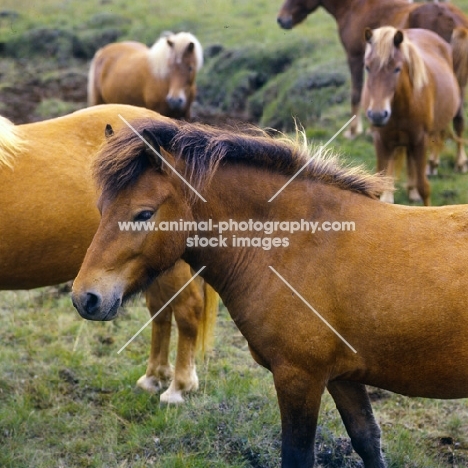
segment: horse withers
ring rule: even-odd
[[[183,258],[195,271],[205,267],[201,274],[218,291],[235,323],[246,338],[254,359],[272,372],[281,414],[283,468],[311,468],[314,464],[314,439],[321,398],[326,387],[333,397],[357,453],[363,458],[365,468],[385,468],[378,428],[365,387],[366,383],[406,395],[434,398],[460,398],[468,396],[468,294],[468,206],[452,206],[433,208],[390,205],[376,199],[391,185],[387,178],[340,166],[337,161],[323,156],[310,157],[310,152],[295,143],[199,125],[141,121],[134,126],[191,185],[191,189],[132,132],[125,130],[117,133],[97,158],[95,172],[101,192],[102,221],[73,286],[73,305],[84,318],[99,320],[115,318],[119,305],[141,289],[143,283]],[[185,220],[192,223],[193,231],[124,233],[117,229],[117,221],[130,221],[141,217],[158,223]],[[207,237],[206,224],[211,218],[213,226],[227,220],[238,221],[239,229],[226,235],[226,246],[216,248],[193,244],[194,236]],[[267,230],[281,224],[309,220],[323,227],[354,221],[355,229],[299,229],[293,232]],[[247,227],[249,220],[261,230],[240,230],[242,220]],[[191,192],[194,187],[206,202]]]
[[[393,177],[396,153],[402,148],[406,149],[408,176],[408,189],[410,200],[415,201],[422,199],[425,205],[430,205],[430,187],[426,175],[426,149],[429,142],[432,149],[429,165],[432,173],[437,169],[445,131],[460,107],[460,91],[453,70],[450,46],[432,31],[420,29],[398,30],[392,27],[383,27],[375,30],[366,29],[365,34],[367,45],[365,58],[366,80],[364,85],[362,105],[373,128],[374,143],[377,156],[377,169]],[[393,202],[393,192],[388,192],[382,196],[385,201]]]
[[[170,120],[147,109],[125,105],[101,105],[78,111],[66,116],[40,122],[16,126],[6,119],[0,117],[0,260],[0,290],[30,289],[69,281],[75,277],[99,224],[99,212],[96,206],[98,196],[94,184],[90,182],[92,160],[101,146],[106,142],[105,129],[109,123],[116,131],[125,125],[119,115],[130,121],[144,117],[159,120]],[[194,361],[195,348],[209,346],[210,334],[216,315],[216,293],[198,277],[194,282],[154,319],[150,357],[146,374],[139,381],[138,385],[152,392],[158,391],[172,380],[167,391],[161,395],[161,401],[182,403],[184,394],[198,387]],[[181,261],[171,272],[155,281],[146,292],[146,300],[151,315],[155,314],[192,275],[190,267]],[[180,330],[176,365],[173,371],[169,361],[169,344],[172,314]]]
[[[116,103],[129,104],[148,108],[169,117],[189,119],[191,106],[196,94],[196,75],[203,63],[203,51],[199,41],[193,34],[181,32],[177,34],[167,33],[161,36],[151,48],[141,43],[131,41],[109,44],[97,51],[91,63],[88,78],[88,104]]]

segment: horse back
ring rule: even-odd
[[[101,98],[97,103],[118,103],[135,105],[145,107],[145,102],[143,92],[150,73],[148,62],[148,48],[146,45],[132,41],[118,43],[113,43],[104,47],[97,52],[93,61],[94,74],[93,79],[96,92]]]
[[[406,32],[407,37],[416,46],[426,65],[430,79],[430,83],[425,91],[430,92],[433,97],[429,102],[432,103],[432,119],[431,126],[433,130],[444,130],[447,124],[455,115],[460,105],[460,93],[456,77],[453,71],[452,51],[450,45],[437,34],[425,29],[408,29]]]

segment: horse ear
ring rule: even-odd
[[[106,139],[107,139],[114,135],[114,131],[111,125],[110,124],[106,124],[105,131],[105,135]]]
[[[157,134],[146,129],[144,129],[141,134],[142,137],[149,146],[146,151],[150,164],[159,171],[166,173],[167,170],[170,170],[164,162],[162,161],[160,156],[171,165],[175,162],[171,155],[165,151],[162,146],[162,142]],[[170,155],[167,158],[166,155]]]
[[[173,48],[174,47],[174,43],[171,39],[167,38],[166,40],[169,47]]]
[[[371,29],[367,27],[364,32],[364,36],[367,43],[370,43],[373,35],[372,29]]]
[[[157,151],[160,152],[162,143],[158,137],[152,132],[146,129],[143,129],[142,133],[142,137],[145,141],[148,144],[152,147]]]
[[[394,43],[395,47],[399,47],[402,42],[403,42],[404,38],[403,32],[401,30],[397,30],[394,37]]]
[[[174,156],[170,153],[165,150],[161,146],[160,151],[161,155],[164,160],[165,161],[173,168],[175,168],[176,162]],[[173,170],[164,162],[162,162],[161,167],[162,173],[168,175],[173,175]]]
[[[195,46],[194,42],[190,42],[187,47],[187,49],[186,47],[187,52],[192,53],[194,50]]]

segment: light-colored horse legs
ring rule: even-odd
[[[152,321],[152,332],[150,353],[146,373],[137,381],[137,385],[141,388],[151,393],[158,393],[171,379],[173,375],[173,369],[169,362],[169,350],[172,322],[172,311],[170,306],[163,311]],[[146,292],[146,303],[152,318],[158,311],[164,303],[161,299],[161,294],[159,285],[156,280]]]
[[[407,163],[416,180],[416,188],[420,195],[425,206],[430,206],[430,185],[426,176],[426,147],[423,141],[413,144],[408,150]]]
[[[384,147],[381,142],[380,137],[374,134],[374,142],[377,158],[377,171],[395,180],[395,157],[397,154],[398,149],[394,150],[389,149]],[[394,191],[385,191],[380,195],[380,200],[386,203],[394,203]]]
[[[174,378],[169,387],[165,392],[160,395],[161,402],[170,403],[184,403],[183,394],[197,390],[199,384],[196,372],[195,359],[198,326],[203,310],[203,304],[201,296],[193,284],[193,294],[182,303],[178,303],[175,317],[179,332],[179,336]]]
[[[341,416],[352,443],[353,447],[363,460],[365,468],[385,468],[385,465],[381,449],[380,436],[380,428],[375,420],[370,402],[365,386],[361,384],[352,382],[330,382],[327,387],[332,397]]]
[[[407,157],[407,190],[409,201],[413,203],[418,203],[422,201],[422,198],[417,188],[417,174],[416,165],[414,159]]]
[[[183,394],[198,389],[198,379],[195,367],[195,350],[199,324],[203,310],[203,298],[201,294],[200,282],[196,280],[191,283],[173,300],[171,304],[152,321],[152,334],[151,349],[146,373],[138,380],[137,385],[147,391],[156,393],[173,377],[168,389],[159,397],[163,403],[180,403],[184,401]],[[179,261],[172,270],[156,280],[149,288],[146,295],[147,305],[152,316],[181,288],[192,275],[190,268],[185,262]],[[172,311],[174,314],[179,333],[176,363],[174,372],[169,362],[169,351]]]

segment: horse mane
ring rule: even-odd
[[[23,139],[20,135],[16,126],[9,120],[4,117],[0,116],[0,167],[3,165],[12,168],[16,154],[23,148]]]
[[[172,121],[168,122],[145,119],[131,123],[137,133],[125,127],[111,137],[98,154],[94,164],[94,173],[95,179],[105,198],[113,198],[122,190],[134,184],[146,170],[151,169],[160,172],[164,170],[163,163],[140,137],[143,137],[156,150],[162,148],[184,164],[183,175],[198,191],[209,182],[220,164],[243,164],[265,169],[291,177],[308,164],[298,177],[309,179],[361,194],[375,199],[385,190],[392,190],[393,186],[388,179],[380,175],[371,175],[360,167],[346,167],[341,164],[337,156],[331,151],[314,151],[308,148],[304,132],[298,132],[298,137],[302,137],[302,142],[284,137],[275,138],[258,129],[252,127],[242,132],[211,127],[206,125]]]
[[[420,91],[428,82],[428,75],[427,68],[416,45],[411,41],[404,31],[400,30],[403,34],[404,39],[398,47],[402,54],[405,62],[408,66],[410,79],[415,89]],[[379,59],[380,63],[380,68],[384,67],[394,56],[396,48],[394,41],[395,35],[399,30],[390,26],[386,26],[373,30],[371,40],[367,45],[365,58],[367,59],[373,51]]]
[[[196,70],[199,71],[203,64],[203,50],[201,45],[197,38],[192,34],[187,32],[181,32],[176,34],[169,32],[164,32],[150,49],[148,54],[151,70],[156,77],[162,78],[166,78],[170,71],[170,66],[171,62],[180,60],[187,47],[190,43],[194,43],[194,52],[196,63]],[[172,42],[173,46],[169,46],[168,40]]]

